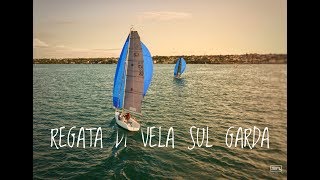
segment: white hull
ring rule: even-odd
[[[119,117],[120,112],[116,111],[115,110],[115,115],[116,123],[123,128],[128,130],[131,131],[139,131],[140,127],[140,125],[135,119],[131,117],[130,120],[126,123],[122,120],[124,120],[124,116],[123,118],[122,116],[120,120]]]
[[[177,79],[181,79],[181,74],[179,73],[175,76],[173,76]]]

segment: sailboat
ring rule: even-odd
[[[123,128],[132,131],[138,131],[140,128],[140,124],[135,117],[131,116],[130,113],[138,115],[142,115],[141,109],[142,105],[142,101],[147,92],[152,79],[153,71],[153,61],[150,53],[147,47],[140,41],[140,37],[137,31],[130,29],[130,32],[125,42],[118,61],[114,79],[113,94],[113,106],[116,110],[115,111],[115,115],[116,123]]]
[[[174,77],[176,78],[180,78],[182,73],[185,71],[186,65],[186,60],[185,62],[184,58],[180,57],[176,63],[174,70]]]

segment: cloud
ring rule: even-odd
[[[94,49],[80,48],[69,47],[64,45],[56,45],[54,49],[59,50],[63,50],[73,52],[97,52],[104,51],[102,52],[113,51],[118,51],[122,49],[119,48],[108,48],[110,49],[106,48],[107,49],[98,48]]]
[[[167,21],[181,19],[186,19],[191,17],[191,14],[189,13],[183,12],[179,12],[161,11],[152,11],[150,12],[144,12],[139,14],[138,17],[141,20],[150,20]]]
[[[66,25],[73,24],[76,22],[72,20],[55,20],[54,23],[60,25]]]
[[[61,51],[73,53],[81,53],[79,54],[83,53],[87,54],[94,53],[108,53],[117,52],[117,53],[122,49],[116,48],[105,49],[101,49],[95,48],[97,49],[85,48],[79,48],[71,47],[67,47],[63,45],[62,45],[60,46],[59,46]]]
[[[117,48],[105,48],[107,49],[101,48],[80,48],[67,46],[63,44],[57,45],[53,45],[49,46],[43,42],[38,39],[34,39],[35,45],[37,42],[37,46],[34,45],[34,47],[39,47],[33,49],[34,54],[34,58],[69,58],[86,57],[90,58],[95,57],[117,57],[119,54],[121,49]],[[46,47],[44,48],[38,48],[40,47]]]
[[[48,47],[49,45],[42,41],[36,38],[34,38],[33,41],[33,47]]]
[[[91,49],[94,51],[117,51],[122,49],[119,48],[111,48],[107,49]]]
[[[61,45],[57,45],[59,46],[53,46],[46,48],[34,48],[33,50],[34,58],[83,58],[87,58],[106,57],[118,57],[120,53],[120,50],[107,50],[105,51],[96,49],[76,48],[68,47]]]
[[[54,47],[58,48],[66,48],[66,46],[62,45],[58,45]]]
[[[76,48],[70,47],[63,45],[56,45],[55,48],[52,48],[58,51],[62,51],[77,52],[85,52],[90,51],[89,49],[81,48]]]

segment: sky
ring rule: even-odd
[[[131,28],[138,31],[141,40],[148,48],[152,56],[201,55],[220,55],[254,53],[264,54],[273,53],[287,54],[287,0],[282,0],[33,0],[33,58],[58,58],[119,57],[122,48]]]

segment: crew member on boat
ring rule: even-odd
[[[130,115],[129,111],[127,114],[126,112],[125,119],[127,119],[127,121],[129,121],[131,116]]]
[[[130,122],[130,120],[131,116],[129,112],[122,115],[122,116],[120,115],[119,114],[119,119],[121,119],[123,117],[123,122],[126,123]]]

